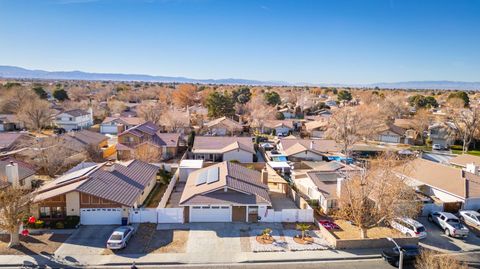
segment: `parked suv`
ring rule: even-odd
[[[445,233],[445,235],[453,237],[464,237],[464,238],[468,236],[469,231],[460,221],[456,216],[451,213],[445,212],[433,212],[428,215],[428,220],[437,224]]]
[[[427,233],[425,227],[419,222],[413,219],[409,218],[395,218],[395,219],[391,221],[391,226],[395,229],[408,236],[413,237],[418,237],[419,239],[423,239],[427,237]]]

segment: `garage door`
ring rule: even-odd
[[[399,143],[399,138],[398,136],[388,135],[380,135],[380,141],[388,143]]]
[[[113,125],[102,125],[100,126],[101,130],[100,132],[106,134],[104,133],[109,134],[116,134],[118,130],[117,126],[115,125],[111,126]]]
[[[122,212],[120,208],[82,208],[80,214],[81,225],[120,225],[122,218]]]
[[[232,214],[231,207],[227,206],[192,206],[190,212],[190,222],[231,222],[231,218]]]

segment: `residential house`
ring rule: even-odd
[[[4,132],[0,132],[0,152],[6,152],[10,151],[15,150],[24,146],[23,144],[25,144],[33,140],[33,136],[30,135],[26,133]]]
[[[453,144],[454,140],[452,136],[451,135],[451,131],[454,127],[452,124],[448,123],[437,123],[430,125],[428,129],[428,133],[429,139],[430,139],[432,144],[438,144],[442,146],[443,147],[448,147]]]
[[[137,160],[132,160],[127,162],[106,162],[97,164],[65,174],[39,188],[35,193],[34,203],[32,209],[32,214],[41,220],[48,222],[62,220],[67,216],[80,216],[80,224],[85,225],[119,225],[126,222],[121,220],[128,218],[130,209],[141,206],[155,185],[159,167]]]
[[[90,107],[89,111],[85,111],[80,109],[75,109],[62,112],[58,114],[55,118],[54,122],[57,127],[65,129],[67,131],[84,129],[89,127],[93,125],[93,112]]]
[[[251,137],[229,137],[195,136],[194,144],[191,151],[193,159],[215,162],[230,161],[236,160],[242,163],[250,163],[254,161],[255,151]]]
[[[478,174],[478,165],[470,164],[464,169],[448,165],[438,163],[419,158],[411,162],[407,169],[400,168],[396,170],[398,176],[407,180],[407,183],[422,193],[442,202],[445,209],[451,211],[456,211],[461,208],[477,210],[480,209],[480,177]]]
[[[450,165],[457,166],[462,168],[466,168],[468,164],[473,164],[479,166],[480,166],[480,156],[477,156],[469,154],[460,154],[462,155],[457,155],[457,156],[450,159],[448,161]]]
[[[22,121],[18,120],[16,115],[14,114],[0,114],[0,132],[9,131],[16,131],[24,129],[25,127],[24,123]]]
[[[346,180],[348,175],[354,173],[358,173],[363,170],[355,165],[350,165],[335,161],[327,162],[308,162],[302,162],[300,167],[292,171],[291,177],[298,191],[308,198],[308,199],[318,201],[318,203],[323,212],[327,213],[338,206],[338,200],[341,195],[341,185],[344,180]]]
[[[176,133],[160,133],[160,127],[151,122],[146,122],[125,131],[118,136],[117,155],[119,159],[124,160],[132,159],[136,157],[151,161],[158,161],[171,158],[177,155],[179,146],[180,134]]]
[[[179,205],[184,207],[185,222],[257,222],[259,207],[271,207],[272,205],[268,192],[268,187],[266,183],[262,181],[262,173],[228,161],[225,161],[214,165],[194,171],[188,177],[183,192],[181,196]]]
[[[74,152],[83,153],[81,152],[96,153],[99,158],[103,157],[103,151],[108,148],[108,137],[104,135],[99,133],[86,130],[81,130],[79,131],[72,131],[65,134],[61,136],[65,141],[64,146],[70,149]]]
[[[388,124],[385,128],[378,133],[376,140],[377,141],[385,143],[407,143],[405,134],[406,130],[400,127],[393,124]]]
[[[243,126],[238,122],[234,120],[227,117],[222,117],[214,120],[212,120],[206,123],[203,127],[203,128],[208,135],[220,136],[231,135],[237,135],[241,134],[243,130]]]
[[[324,138],[325,131],[328,129],[328,121],[324,120],[316,120],[314,121],[308,121],[304,123],[304,133],[310,137],[313,138]]]
[[[32,182],[36,173],[35,167],[24,162],[15,159],[10,157],[0,159],[0,189],[9,185],[11,185],[17,188],[28,189],[32,189]]]
[[[295,126],[293,121],[291,119],[287,120],[268,120],[264,122],[259,131],[264,134],[274,134],[278,136],[286,136],[294,130],[296,126]]]
[[[102,123],[100,125],[100,133],[105,134],[113,134],[115,135],[123,132],[136,126],[144,123],[145,121],[143,118],[139,117],[126,117],[118,116],[116,117],[106,117]]]
[[[284,107],[286,108],[279,109],[278,112],[283,114],[284,118],[287,119],[291,119],[296,118],[296,116],[295,109],[288,107]]]
[[[328,159],[328,157],[333,156],[344,156],[340,152],[340,148],[334,140],[312,139],[285,138],[280,140],[278,146],[279,150],[283,155],[287,156],[288,160],[293,161],[299,161],[306,160],[319,161]]]

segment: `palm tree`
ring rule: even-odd
[[[296,225],[296,229],[300,231],[301,231],[301,239],[304,240],[306,231],[308,231],[309,230],[311,225],[304,223],[300,223]]]
[[[266,228],[262,230],[262,237],[264,240],[268,240],[270,237],[271,231],[272,233],[272,229],[268,228]]]

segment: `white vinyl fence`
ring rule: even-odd
[[[184,221],[183,208],[157,208],[157,222],[160,223],[183,223]]]
[[[153,208],[140,208],[138,209],[131,209],[130,212],[129,217],[129,221],[133,223],[157,223],[157,209]]]
[[[259,210],[259,216],[261,217],[260,222],[314,222],[314,214],[313,209],[309,208],[310,209],[284,209],[280,211],[274,211],[273,209],[269,209],[265,211]]]

